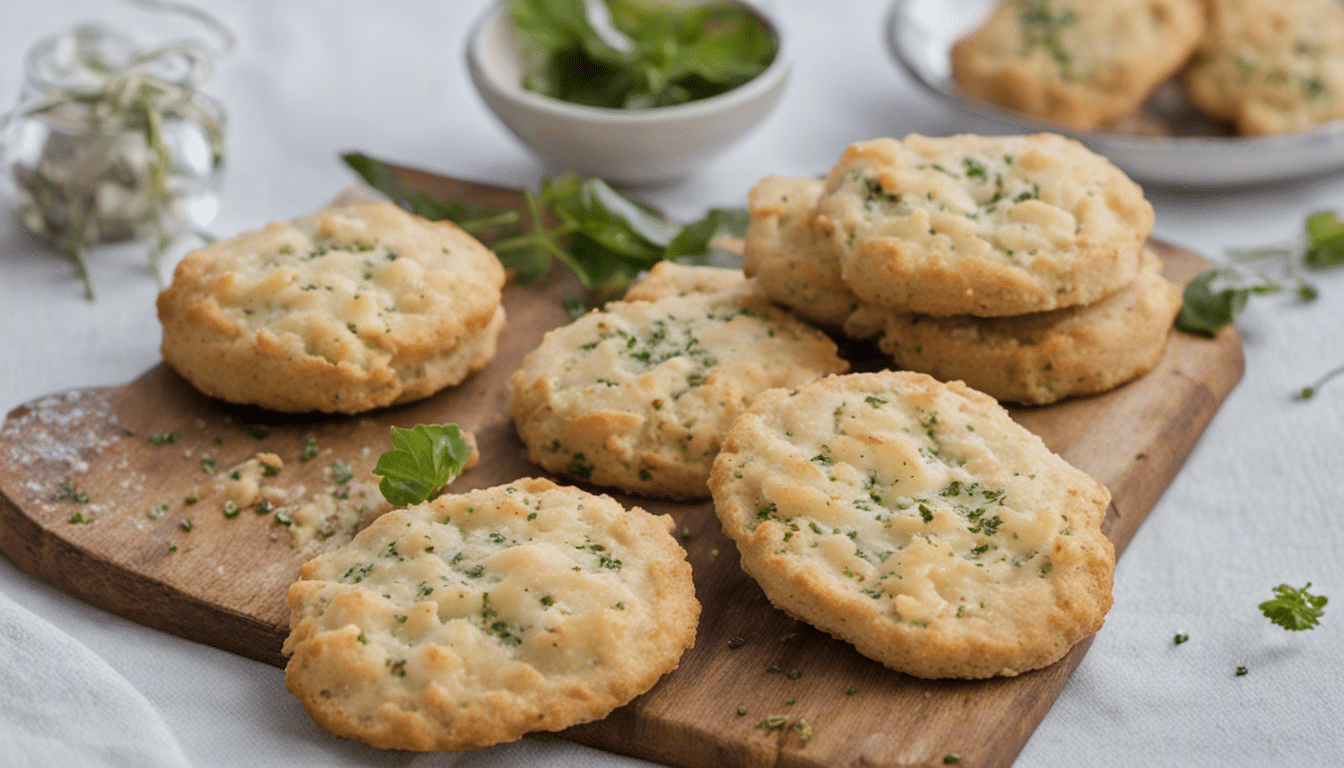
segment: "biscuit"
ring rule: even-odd
[[[1234,122],[1240,134],[1267,135],[1298,131],[1344,117],[1344,12],[1335,0],[1211,0],[1209,6],[1211,18],[1210,29],[1183,78],[1190,99],[1212,116]]]
[[[744,292],[751,295],[757,291],[753,282],[744,280],[742,272],[732,269],[703,266],[686,266],[667,261],[660,261],[651,268],[649,272],[628,288],[624,297],[624,301],[654,301],[664,298],[700,294]]]
[[[644,301],[613,302],[545,335],[540,345],[527,356],[510,381],[510,409],[530,460],[551,472],[644,495],[678,499],[705,498],[711,464],[732,421],[761,392],[771,387],[799,385],[822,375],[848,370],[830,338],[769,303],[757,286],[736,273],[737,288]],[[668,264],[663,273],[688,269]]]
[[[829,377],[794,390],[773,390],[761,396],[733,427],[714,466],[710,489],[725,533],[737,542],[743,569],[758,581],[773,605],[853,645],[861,653],[899,671],[926,678],[1011,676],[1055,662],[1077,642],[1098,630],[1110,606],[1115,551],[1100,529],[1111,496],[1106,488],[1047,449],[1040,439],[1015,423],[993,399],[958,382],[944,384],[918,373],[887,372]]]
[[[1108,161],[1074,141],[1051,133],[1026,136],[928,138],[914,134],[903,140],[878,139],[851,145],[831,172],[818,205],[818,221],[839,248],[842,278],[862,301],[896,310],[934,315],[1004,316],[1038,312],[1097,301],[1131,282],[1138,270],[1142,245],[1153,225],[1153,211],[1139,187]]]
[[[826,186],[821,179],[772,175],[755,184],[748,196],[750,222],[744,243],[744,274],[755,278],[770,298],[812,322],[838,328],[858,305],[858,300],[842,279],[838,254],[832,241],[819,228],[816,221],[816,204]]]
[[[277,222],[188,254],[177,267],[172,284],[158,298],[163,357],[178,373],[207,395],[278,411],[354,413],[426,397],[484,367],[493,356],[504,317],[499,299],[505,273],[493,254],[468,234],[449,222],[431,222],[407,213],[387,202],[336,209],[290,222]]]
[[[1008,0],[1000,4],[980,28],[954,45],[951,54],[952,77],[960,89],[972,97],[1078,130],[1094,130],[1133,112],[1158,86],[1181,68],[1198,46],[1207,24],[1203,0]]]
[[[864,308],[850,319],[850,326],[879,326],[881,334],[879,345],[901,368],[926,373],[944,381],[959,380],[1000,400],[1033,405],[1049,404],[1066,397],[1099,393],[1121,385],[1152,369],[1162,357],[1172,323],[1182,303],[1182,291],[1161,277],[1161,261],[1148,250],[1138,278],[1128,287],[1093,304],[1041,313],[1000,318],[940,317],[876,310]]]
[[[419,750],[466,750],[512,740],[534,730],[556,730],[600,718],[650,688],[693,645],[699,612],[686,555],[671,534],[673,519],[540,479],[521,479],[504,486],[454,495],[382,516],[344,547],[308,562],[288,594],[292,631],[285,643],[286,684],[318,724],[337,735],[378,747]]]

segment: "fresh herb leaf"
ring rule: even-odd
[[[1334,211],[1323,211],[1311,215],[1307,218],[1305,226],[1308,240],[1305,255],[1305,261],[1308,266],[1315,268],[1335,266],[1344,263],[1344,223]]]
[[[1308,582],[1303,588],[1296,589],[1284,583],[1274,588],[1277,597],[1258,605],[1262,613],[1274,623],[1290,631],[1306,630],[1317,626],[1329,599],[1325,596],[1314,596],[1307,592],[1312,582]]]
[[[765,70],[777,52],[777,41],[764,23],[748,9],[726,2],[679,4],[633,0],[607,0],[606,7],[612,28],[628,40],[627,46],[617,47],[595,29],[584,0],[511,0],[508,10],[524,47],[523,88],[565,101],[597,107],[639,109],[673,105],[717,95],[747,82]]]
[[[421,190],[408,189],[402,185],[396,171],[390,166],[359,152],[352,152],[342,155],[342,159],[372,187],[388,197],[399,206],[415,214],[434,221],[446,220],[451,221],[469,233],[517,223],[518,212],[498,209],[482,205],[470,205],[435,197]]]
[[[493,250],[504,266],[515,271],[521,283],[531,283],[548,273],[554,259],[570,267],[585,287],[598,293],[600,298],[618,296],[637,275],[665,258],[679,263],[741,268],[740,256],[715,244],[718,237],[744,237],[750,215],[743,209],[713,209],[701,220],[682,227],[668,222],[654,210],[612,189],[603,181],[568,173],[545,179],[538,191],[524,191],[529,229],[522,229],[517,212],[506,222],[498,211],[486,230],[475,232],[484,244]],[[434,220],[455,219],[458,211],[475,210],[458,202],[438,200],[421,192],[404,189],[392,167],[357,152],[342,156],[368,182],[410,211]]]
[[[1262,294],[1280,291],[1284,286],[1259,273],[1233,265],[1219,265],[1207,269],[1190,282],[1184,290],[1182,307],[1175,321],[1177,326],[1185,331],[1212,336],[1235,320],[1244,309],[1251,294]]]
[[[470,455],[471,448],[456,424],[441,425],[417,425],[410,429],[391,427],[391,439],[394,449],[381,455],[372,474],[383,476],[379,490],[390,504],[400,506],[417,504],[437,497],[445,486],[453,481],[461,471]]]
[[[682,264],[742,269],[742,254],[716,246],[715,241],[721,237],[744,238],[750,221],[750,213],[744,208],[720,208],[710,210],[703,219],[685,226],[668,244],[664,255],[666,259]]]

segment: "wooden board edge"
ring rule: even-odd
[[[80,549],[47,531],[23,514],[7,495],[0,491],[0,552],[19,568],[36,578],[88,604],[148,627],[258,661],[283,668],[287,661],[276,642],[275,627],[237,613],[225,613],[173,588],[126,570]],[[96,579],[81,578],[86,573],[101,573],[103,577]],[[218,632],[206,632],[197,627],[217,626]],[[256,652],[256,648],[274,648],[273,652]]]

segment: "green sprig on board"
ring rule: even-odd
[[[393,168],[360,152],[341,156],[368,184],[408,211],[432,220],[450,220],[474,234],[525,284],[543,278],[556,259],[572,269],[584,286],[603,296],[617,296],[639,274],[664,259],[686,264],[741,268],[741,256],[715,246],[716,237],[744,237],[750,216],[745,209],[711,209],[703,219],[683,226],[668,221],[651,208],[620,193],[601,180],[568,173],[545,179],[537,191],[524,191],[529,224],[523,228],[520,213],[442,199],[403,186]]]
[[[395,449],[382,453],[372,473],[381,476],[380,491],[388,502],[397,506],[410,506],[434,499],[460,474],[471,453],[471,447],[456,424],[438,425],[421,425],[407,429],[391,427],[391,441]]]
[[[777,53],[778,42],[764,23],[750,10],[734,3],[712,2],[686,5],[638,0],[605,0],[605,9],[615,35],[598,33],[585,0],[511,0],[508,11],[523,46],[523,88],[568,102],[604,108],[637,109],[671,106],[718,95],[751,80],[767,68]]]

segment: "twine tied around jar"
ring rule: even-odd
[[[86,253],[96,243],[128,239],[154,238],[149,265],[162,285],[159,260],[176,235],[203,227],[215,215],[224,155],[224,107],[198,90],[211,76],[216,60],[234,47],[234,36],[223,24],[199,8],[166,0],[128,0],[148,10],[185,16],[204,26],[219,39],[217,48],[190,38],[139,48],[123,35],[102,25],[82,24],[38,42],[26,55],[24,88],[17,108],[0,117],[0,154],[8,168],[19,215],[26,227],[71,258],[79,268],[89,300],[95,296]]]

